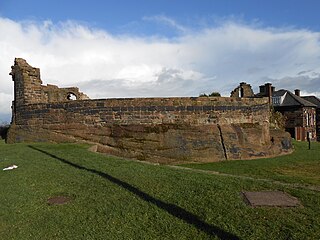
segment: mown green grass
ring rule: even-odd
[[[7,145],[0,142],[0,169],[13,164],[19,165],[17,169],[9,171],[0,171],[0,239],[233,239],[318,239],[320,235],[320,193],[306,189],[292,188],[273,183],[193,172],[188,170],[176,169],[166,166],[157,166],[105,156],[88,152],[85,145],[61,144],[19,144]],[[293,208],[253,208],[246,205],[241,194],[242,191],[255,191],[257,190],[283,190],[300,199],[303,207]],[[69,204],[52,206],[47,204],[47,198],[59,195],[69,196],[73,199]],[[261,160],[262,169],[267,165]],[[307,160],[308,165],[313,160]],[[254,168],[259,168],[258,162]]]
[[[249,176],[257,178],[266,178],[286,182],[303,184],[320,185],[320,142],[311,142],[311,148],[309,151],[307,142],[294,142],[294,146],[295,150],[292,154],[271,158],[242,161],[244,160],[234,161],[233,160],[213,163],[195,164],[183,164],[184,167],[206,170],[238,175]]]

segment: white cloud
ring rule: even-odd
[[[11,110],[11,104],[13,99],[11,94],[8,94],[0,92],[0,124],[2,124],[4,122],[9,122],[10,118]]]
[[[272,82],[279,89],[286,89],[292,91],[293,93],[295,89],[299,89],[302,90],[300,95],[314,95],[320,97],[320,74],[310,73],[310,75],[305,75],[309,73],[307,70],[304,74],[299,73],[298,76],[290,77],[287,76],[279,79],[265,79],[267,83],[268,82]]]
[[[168,25],[168,26],[173,28],[183,33],[185,33],[191,31],[187,28],[179,24],[175,21],[174,20],[163,15],[158,15],[156,16],[148,17],[144,17],[143,20],[148,21],[153,21],[157,23],[162,24]]]
[[[11,106],[12,96],[11,94],[1,93],[0,91],[0,112],[2,112],[7,111],[8,107],[10,107]]]
[[[63,86],[80,86],[81,90],[93,98],[148,96],[196,96],[202,92],[219,91],[226,95],[240,82],[244,81],[250,83],[257,91],[257,86],[267,81],[273,81],[275,86],[291,89],[299,88],[304,92],[319,94],[320,90],[319,76],[320,70],[320,33],[301,29],[279,29],[265,28],[231,22],[226,22],[218,26],[195,30],[180,25],[171,19],[159,16],[147,19],[168,25],[180,32],[173,38],[154,36],[113,35],[102,29],[95,29],[85,25],[74,22],[66,22],[57,24],[47,21],[38,23],[34,22],[16,22],[9,19],[0,18],[0,94],[0,114],[10,114],[10,105],[13,98],[12,93],[13,84],[8,73],[15,57],[25,58],[32,66],[40,68],[43,82]]]

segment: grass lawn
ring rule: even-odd
[[[181,166],[192,168],[219,172],[238,175],[249,176],[257,178],[266,178],[291,183],[296,183],[308,185],[317,185],[320,187],[320,142],[312,142],[310,151],[308,148],[308,142],[294,142],[294,146],[295,150],[293,154],[272,158],[243,161],[226,161],[213,163],[197,164],[185,164]]]
[[[302,188],[296,188],[274,183],[227,176],[222,176],[163,166],[152,165],[105,156],[87,151],[87,146],[71,144],[16,144],[8,145],[0,142],[0,239],[153,239],[320,239],[320,192]],[[319,144],[311,151],[303,150],[306,146],[297,142],[295,154],[278,158],[248,161],[234,161],[211,164],[200,164],[187,166],[229,173],[236,175],[247,175],[259,178],[269,178],[294,183],[319,184]],[[303,207],[291,208],[252,208],[244,203],[241,191],[282,190],[300,199]],[[47,198],[60,195],[72,197],[72,201],[64,205],[48,205]],[[13,164],[19,168],[9,171],[2,171],[3,168]]]

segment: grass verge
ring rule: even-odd
[[[254,177],[255,178],[266,178],[291,183],[296,183],[310,185],[320,185],[320,142],[315,142],[311,143],[311,149],[308,150],[308,142],[294,142],[294,146],[295,150],[292,154],[278,157],[252,160],[242,160],[217,162],[213,163],[187,164],[180,165],[182,166],[195,169],[199,169],[237,175]]]
[[[0,142],[0,239],[317,239],[320,234],[320,192],[304,189],[296,189],[266,182],[200,173],[166,166],[155,166],[97,154],[87,151],[87,146],[70,144],[19,144],[7,145]],[[281,190],[299,198],[303,206],[298,208],[251,208],[244,203],[241,191]],[[66,205],[48,205],[47,198],[61,195],[68,196],[73,200]],[[19,168],[9,171],[2,171],[2,168],[15,164]],[[261,168],[265,168],[267,160],[260,160]],[[310,157],[306,164],[313,163]],[[254,167],[259,170],[259,162]],[[240,164],[235,161],[227,164]]]

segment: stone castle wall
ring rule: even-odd
[[[39,81],[35,81],[34,91],[38,92],[38,98],[34,101],[33,87],[18,74],[23,69],[28,67],[16,61],[13,73],[13,79],[15,83],[15,91],[27,92],[27,95],[16,94],[14,103],[13,120],[8,136],[8,142],[36,141],[69,142],[84,141],[98,144],[99,151],[126,157],[136,158],[149,161],[170,163],[188,161],[201,162],[217,161],[229,159],[242,159],[274,155],[290,151],[290,138],[283,132],[269,130],[269,107],[267,98],[234,98],[212,97],[182,98],[139,98],[80,100],[79,96],[86,96],[75,89],[62,89],[55,87],[48,90],[48,86],[42,86],[39,73]],[[65,94],[71,92],[78,95],[76,101],[68,100]],[[42,96],[51,96],[50,100]],[[19,98],[25,98],[22,102]]]
[[[71,96],[69,95],[74,95],[76,99],[82,100],[90,98],[88,96],[80,92],[78,88],[74,87],[68,88],[60,88],[54,85],[43,86],[40,76],[40,69],[30,66],[25,60],[20,58],[16,58],[15,63],[12,67],[11,73],[14,83],[14,89],[15,99],[14,101],[15,105],[20,106],[30,104],[39,103],[60,102],[65,101]]]
[[[265,99],[236,99],[219,97],[208,98],[210,97],[200,97],[198,98],[165,98],[109,99],[86,100],[51,103],[42,103],[17,106],[15,115],[16,117],[15,123],[19,125],[31,125],[54,124],[73,122],[98,125],[107,123],[112,124],[130,125],[131,124],[177,124],[181,123],[199,125],[222,124],[258,124],[268,122],[269,114],[268,112],[269,106]]]

